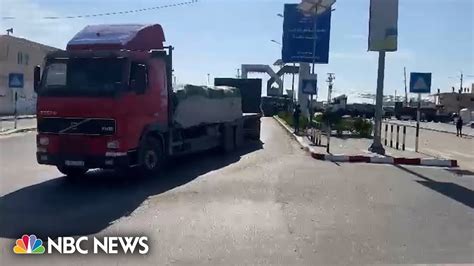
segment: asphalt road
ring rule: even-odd
[[[266,264],[289,265],[346,265],[392,263],[416,264],[445,263],[474,263],[474,176],[455,173],[444,169],[363,164],[338,164],[310,159],[272,118],[264,118],[262,125],[262,147],[256,143],[249,144],[243,151],[225,156],[218,153],[207,153],[176,160],[161,178],[139,179],[120,177],[108,172],[95,171],[82,181],[67,182],[54,168],[36,165],[34,155],[34,133],[27,133],[0,138],[0,265],[164,265],[168,264],[191,265],[225,265]],[[34,233],[41,237],[79,236],[147,235],[150,239],[150,251],[148,255],[13,255],[14,240],[25,233]]]

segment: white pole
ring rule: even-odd
[[[369,149],[369,151],[377,153],[383,155],[385,154],[385,150],[381,142],[381,130],[383,107],[383,90],[384,82],[385,60],[385,51],[380,51],[379,54],[378,65],[377,88],[376,97],[375,116],[375,120],[374,137],[373,142]]]
[[[313,40],[312,67],[311,73],[314,75],[315,73],[315,58],[316,54],[317,28],[317,13],[318,7],[316,4],[315,8],[315,12],[313,20]],[[311,124],[313,116],[313,110],[312,105],[313,99],[313,95],[312,93],[310,97],[309,112],[309,118],[310,124]]]
[[[293,71],[292,78],[292,106],[294,105],[295,99],[294,84],[295,86],[295,74]],[[295,68],[296,67],[296,63],[293,63],[293,67]]]
[[[16,91],[15,90],[14,97],[14,129],[17,129],[17,100],[18,96]]]
[[[419,93],[418,96],[418,102],[417,115],[416,132],[415,153],[416,152],[418,152],[419,148],[419,135],[420,123],[421,109],[420,111],[421,105],[421,93]]]

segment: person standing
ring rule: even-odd
[[[296,135],[299,131],[299,123],[301,111],[300,109],[300,105],[298,104],[297,104],[294,109],[293,116],[294,132]]]
[[[458,136],[462,137],[462,133],[463,121],[461,117],[462,116],[459,116],[456,122],[456,124],[457,136]]]

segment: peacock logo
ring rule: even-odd
[[[37,236],[33,234],[31,235],[24,235],[19,239],[16,240],[16,244],[13,249],[14,253],[17,254],[42,254],[45,252],[45,248],[43,245],[43,241],[40,239],[36,237]]]

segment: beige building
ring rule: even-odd
[[[49,52],[58,49],[24,39],[8,35],[0,35],[0,115],[10,115],[14,113],[14,108],[15,104],[13,91],[9,86],[9,77],[10,73],[18,73],[23,74],[24,84],[22,89],[17,89],[18,93],[17,109],[19,114],[34,114],[36,107],[36,95],[33,89],[33,72],[36,65],[43,65],[45,55]]]
[[[449,113],[459,113],[460,109],[467,108],[474,111],[474,94],[471,90],[471,92],[460,93],[456,92],[445,93],[441,93],[436,97],[438,98],[436,103],[438,108],[444,112]]]

